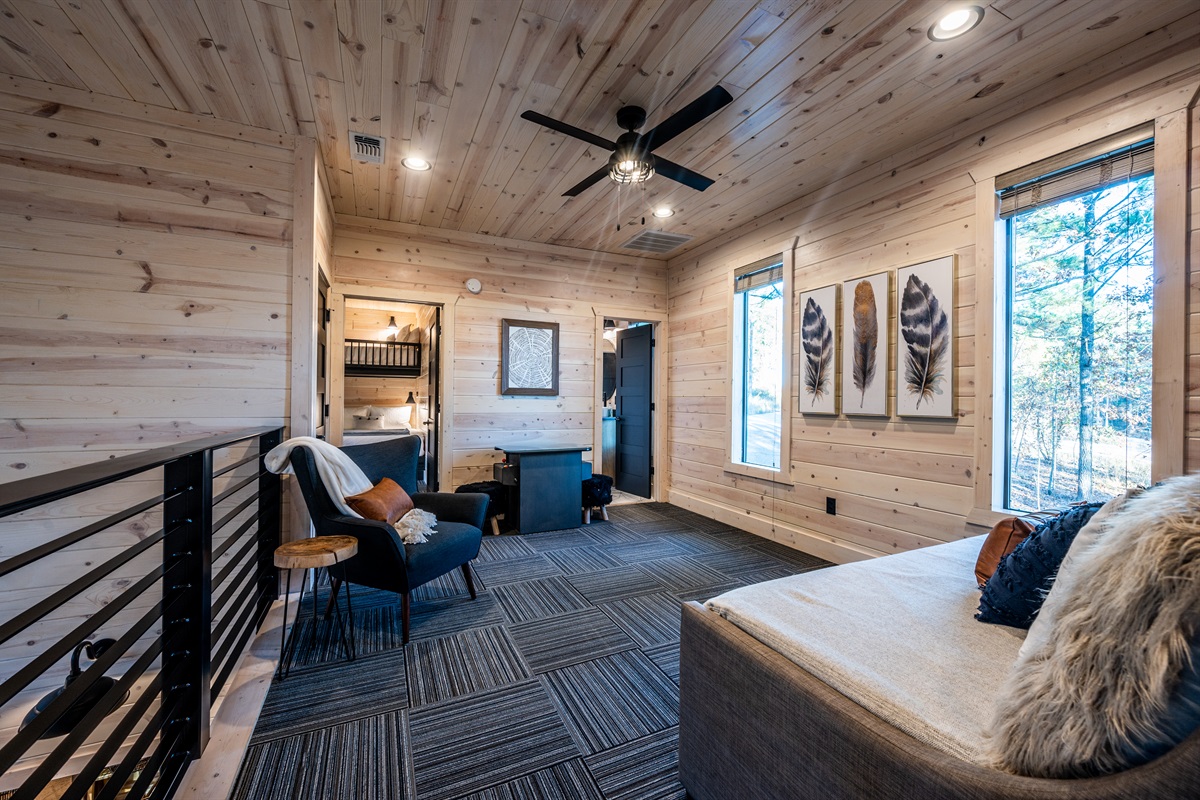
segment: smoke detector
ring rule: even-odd
[[[359,133],[351,132],[351,155],[353,159],[363,162],[381,164],[383,160],[385,141],[383,137]]]

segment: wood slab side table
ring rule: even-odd
[[[319,570],[343,562],[358,553],[357,538],[349,536],[317,536],[280,545],[274,552],[274,565],[278,568],[287,570],[287,592],[285,596],[284,619],[281,634],[280,662],[275,673],[276,679],[282,680],[288,676],[296,647],[295,626],[298,622],[306,581],[302,580],[296,617],[290,636],[287,627],[287,597],[290,597],[292,569],[313,570],[311,591],[313,615],[310,637],[310,647],[315,647],[317,620],[317,593],[316,589]],[[344,627],[340,609],[334,596],[331,604],[335,607],[338,632],[349,662],[354,660],[353,618],[349,582],[340,581],[346,587],[347,611],[349,618]],[[349,626],[349,638],[345,631]]]

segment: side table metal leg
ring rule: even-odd
[[[356,659],[356,644],[354,634],[354,621],[352,607],[349,581],[343,581],[346,589],[347,605],[347,625],[349,629],[350,637],[349,641],[350,645],[350,660]]]
[[[320,569],[320,567],[309,570],[311,577],[312,584],[310,589],[312,606],[312,625],[310,633],[310,645],[311,655],[315,657],[317,638],[317,624],[319,618],[317,614],[317,593]]]
[[[275,675],[276,679],[281,680],[286,676],[285,663],[285,654],[287,651],[287,632],[288,606],[290,602],[291,575],[292,571],[288,568],[287,573],[287,590],[284,596],[284,616],[281,628],[281,639],[280,658]]]

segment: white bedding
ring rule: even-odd
[[[979,763],[983,731],[998,691],[1016,657],[1025,632],[973,620],[979,596],[972,571],[983,539],[978,537],[873,560],[847,564],[733,590],[709,601],[706,606],[879,717],[917,739],[954,756]]]

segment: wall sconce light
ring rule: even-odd
[[[414,397],[414,393],[410,390],[404,404],[411,405],[415,405],[417,401]]]
[[[397,335],[399,331],[399,329],[395,320],[394,316],[390,316],[388,325],[385,331],[388,335],[393,337]]]
[[[82,694],[40,735],[38,739],[51,739],[68,734],[95,708],[100,705],[117,681],[110,676],[101,676]],[[108,638],[95,641],[85,641],[76,647],[71,658],[71,668],[63,686],[44,696],[27,714],[18,729],[24,730],[49,708],[82,672],[79,662],[81,653],[85,651],[88,658],[94,662],[116,643],[115,639]],[[120,699],[111,702],[111,707],[104,712],[106,716],[121,706],[128,697],[127,691]]]

